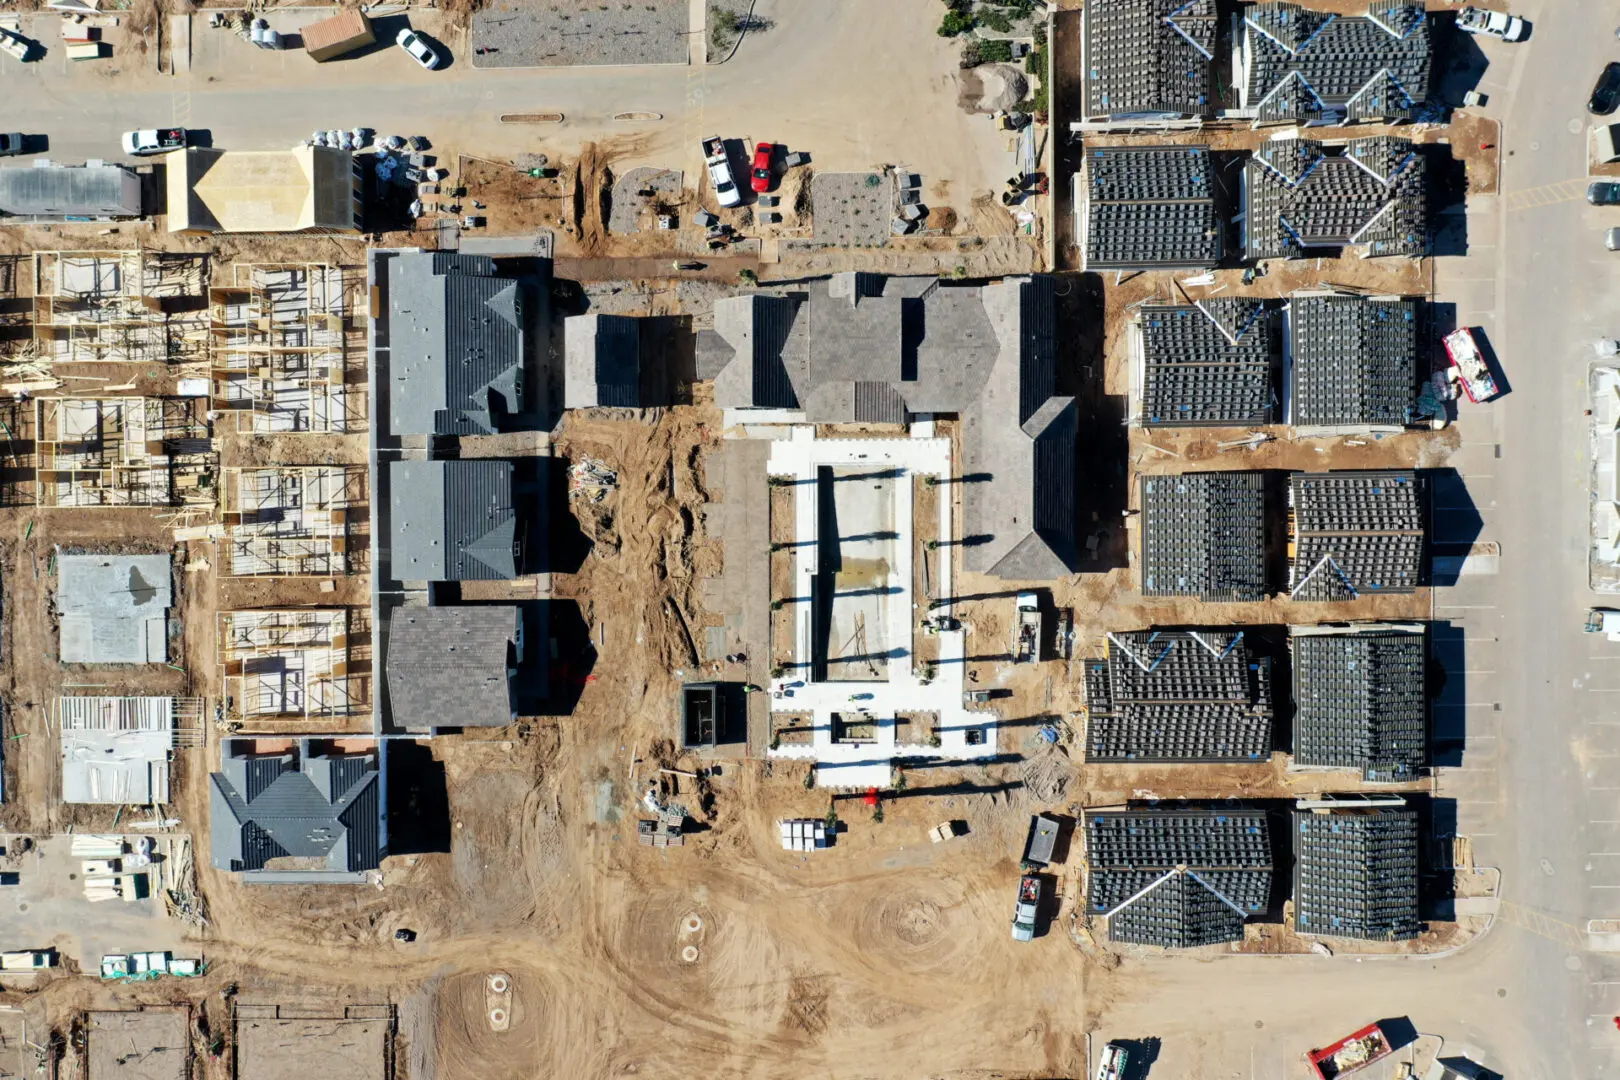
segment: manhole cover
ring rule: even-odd
[[[682,929],[688,933],[697,933],[702,929],[703,923],[699,916],[693,914],[688,916],[683,920]]]
[[[1584,128],[1585,124],[1580,118],[1571,118],[1567,123],[1567,130],[1572,134],[1580,134]]]
[[[699,951],[696,946],[688,945],[681,950],[681,959],[688,964],[695,963],[699,957]]]

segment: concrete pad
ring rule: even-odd
[[[170,556],[65,555],[58,559],[57,607],[60,612],[61,661],[65,663],[159,663],[167,661],[167,610],[172,604]]]
[[[168,1008],[144,1008],[137,1011],[92,1012],[87,1015],[86,1034],[87,1077],[115,1077],[119,1080],[183,1080],[190,1075],[190,1040],[188,1011],[183,1007]]]
[[[828,613],[816,612],[816,623],[828,627],[825,640],[812,648],[825,648],[827,681],[885,680],[887,673],[890,647],[909,647],[909,641],[889,641],[889,605],[908,585],[896,580],[895,557],[899,541],[910,547],[910,536],[895,540],[895,503],[904,481],[904,497],[910,498],[910,477],[856,467],[822,469],[818,481],[820,503],[833,511],[820,517],[817,540],[822,570],[817,574],[815,606],[829,605]]]

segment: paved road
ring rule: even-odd
[[[927,165],[923,180],[928,201],[970,215],[972,195],[998,188],[1014,159],[988,117],[966,114],[957,105],[955,44],[936,35],[938,0],[816,0],[759,0],[756,12],[776,25],[749,37],[731,61],[717,65],[482,70],[474,67],[460,34],[433,23],[434,12],[412,18],[446,42],[457,58],[445,71],[424,72],[396,47],[318,65],[300,51],[268,52],[194,18],[191,71],[159,76],[152,61],[125,47],[99,66],[70,63],[59,44],[56,15],[29,17],[24,26],[50,48],[39,63],[0,65],[0,90],[27,133],[49,135],[51,157],[66,162],[116,157],[120,131],[171,123],[209,131],[217,146],[244,149],[284,149],[317,130],[366,126],[381,132],[428,135],[439,149],[498,156],[531,151],[570,153],[591,139],[621,137],[622,165],[657,163],[700,174],[699,140],[718,131],[730,138],[777,141],[810,153],[818,169],[857,170],[881,163]],[[564,113],[562,124],[502,124],[501,114]],[[270,13],[273,25],[291,31],[310,17],[307,12]],[[627,112],[657,119],[614,120]]]

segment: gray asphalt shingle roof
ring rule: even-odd
[[[388,260],[388,354],[390,429],[393,434],[478,434],[495,432],[499,415],[524,411],[523,359],[527,317],[525,287],[516,279],[499,276],[492,258],[440,252],[400,254]]]
[[[1202,116],[1211,112],[1211,68],[1217,30],[1215,0],[1092,0],[1085,6],[1083,38],[1085,109],[1087,117],[1120,119],[1147,115]]]
[[[212,864],[220,870],[261,871],[270,859],[289,856],[319,861],[328,872],[350,873],[377,868],[381,857],[379,784],[375,755],[331,755],[308,753],[302,760],[294,753],[259,756],[237,755],[227,743],[220,772],[210,774],[210,827]]]
[[[512,722],[514,710],[511,675],[520,639],[520,610],[513,606],[472,605],[439,607],[400,607],[389,614],[387,677],[391,717],[398,726],[414,731],[437,727],[501,726]]]
[[[1074,459],[1078,417],[1071,398],[1055,397],[1056,354],[1053,282],[1045,277],[1011,279],[983,286],[949,286],[934,278],[903,278],[851,273],[810,283],[786,296],[754,295],[723,299],[715,303],[715,340],[703,344],[711,363],[729,351],[730,359],[715,378],[715,402],[723,408],[800,409],[812,423],[901,423],[918,413],[955,413],[962,417],[964,471],[991,478],[963,486],[965,530],[976,541],[963,552],[968,569],[1017,580],[1045,580],[1067,574],[1074,563]]]
[[[1249,811],[1215,813],[1199,810],[1147,810],[1090,814],[1086,819],[1088,881],[1086,906],[1092,916],[1107,916],[1110,940],[1172,948],[1194,947],[1242,939],[1244,921],[1267,910],[1273,867],[1269,834],[1264,813]]]
[[[564,319],[565,339],[564,402],[565,408],[637,408],[642,406],[641,391],[640,321],[633,317],[603,314],[586,314]]]
[[[390,559],[393,578],[403,581],[453,581],[516,578],[517,515],[512,493],[513,464],[500,459],[405,460],[389,462],[391,543]]]
[[[1429,97],[1432,78],[1432,48],[1429,22],[1420,3],[1373,2],[1366,16],[1337,15],[1308,10],[1290,3],[1263,2],[1245,8],[1234,58],[1238,73],[1239,107],[1266,121],[1409,119]]]

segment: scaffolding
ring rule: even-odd
[[[315,721],[323,729],[331,718],[367,713],[369,658],[350,648],[358,613],[347,608],[232,611],[220,613],[219,658],[224,686],[226,720],[244,727],[273,721],[281,731],[301,721]]]
[[[39,252],[34,255],[33,337],[36,359],[47,364],[85,362],[196,364],[200,373],[207,357],[208,329],[206,306],[207,255],[144,251],[104,252]]]
[[[223,521],[230,546],[230,561],[221,569],[229,576],[336,576],[357,572],[356,561],[365,559],[365,543],[354,544],[353,532],[365,527],[366,473],[364,465],[226,469],[223,487]]]
[[[123,398],[39,398],[35,400],[35,495],[38,505],[59,507],[172,506],[205,511],[215,505],[214,483],[216,462],[204,398]]]
[[[212,344],[211,377],[214,409],[244,415],[246,428],[256,433],[312,432],[341,433],[363,430],[367,410],[361,382],[348,382],[349,361],[363,362],[365,346],[364,268],[309,264],[236,264],[233,285],[209,288],[209,319]]]

